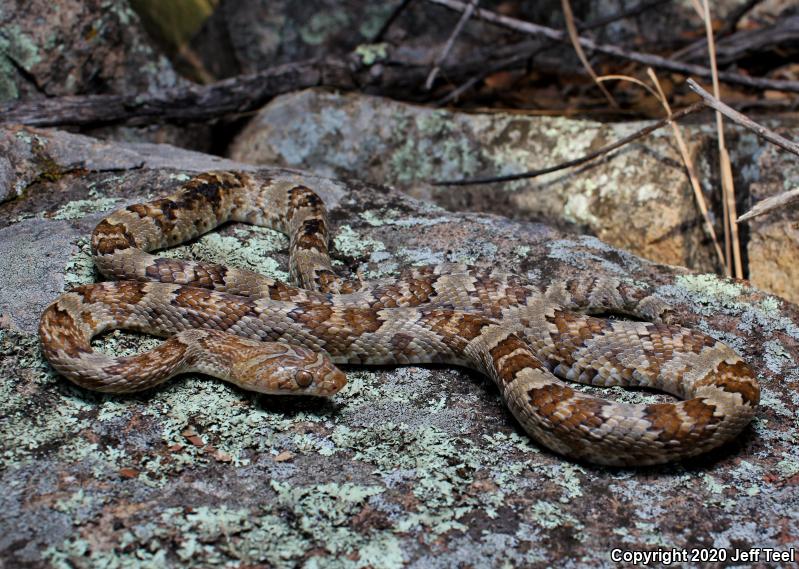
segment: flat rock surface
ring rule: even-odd
[[[504,267],[545,283],[579,273],[621,276],[651,285],[660,297],[676,306],[682,321],[730,344],[756,369],[762,385],[762,404],[752,425],[732,445],[686,463],[643,469],[610,469],[572,462],[543,450],[517,427],[489,380],[453,367],[348,368],[349,385],[331,401],[294,400],[253,395],[207,377],[185,376],[147,393],[123,398],[80,390],[56,375],[41,358],[35,328],[41,310],[65,288],[95,280],[87,240],[96,221],[115,208],[170,192],[198,170],[247,166],[165,146],[101,143],[88,138],[55,131],[0,129],[10,183],[18,185],[20,197],[0,205],[0,547],[0,557],[12,567],[429,567],[557,567],[611,566],[610,550],[711,547],[734,549],[799,547],[799,453],[797,449],[799,314],[795,306],[742,284],[652,264],[591,237],[570,236],[543,225],[476,213],[454,214],[380,186],[305,175],[301,178],[327,201],[334,230],[333,255],[342,274],[391,275],[403,266],[449,260]],[[286,279],[286,237],[269,230],[231,224],[167,254],[225,262]],[[121,354],[152,346],[158,340],[114,332],[100,341],[105,350]],[[660,395],[611,389],[607,396],[628,401],[652,401]],[[300,177],[289,170],[264,169],[271,176]]]

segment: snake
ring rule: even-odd
[[[491,377],[510,413],[535,442],[569,459],[604,465],[634,467],[685,459],[729,443],[751,420],[759,403],[760,388],[752,368],[727,345],[701,332],[675,324],[672,309],[645,286],[629,279],[584,274],[542,286],[527,277],[495,268],[452,263],[407,267],[396,277],[371,280],[341,277],[334,271],[329,250],[329,224],[324,202],[301,178],[234,171],[215,171],[195,175],[170,195],[114,211],[99,222],[90,237],[94,264],[109,281],[78,286],[60,295],[44,311],[38,328],[43,354],[55,371],[82,388],[111,393],[130,393],[150,389],[177,375],[192,372],[213,376],[248,390],[268,394],[331,397],[346,385],[346,375],[336,364],[373,365],[439,364],[467,367]],[[268,227],[288,235],[290,284],[232,266],[157,256],[156,252],[196,238],[229,221]],[[93,349],[92,338],[115,328],[166,338],[151,350],[122,358]],[[576,384],[652,389],[677,397],[675,401],[632,404],[598,397]],[[637,320],[605,317],[609,311],[634,316]]]

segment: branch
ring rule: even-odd
[[[440,68],[448,56],[454,44],[455,40],[461,32],[466,23],[470,18],[480,0],[471,0],[467,8],[462,14],[460,18],[442,50],[435,60],[433,69],[430,72],[425,83],[425,89],[430,90],[434,82],[436,77],[440,71]]]
[[[457,180],[433,181],[432,184],[438,186],[458,186],[504,182],[533,178],[553,172],[577,166],[585,163],[610,152],[688,115],[705,108],[705,103],[700,101],[675,113],[609,145],[601,148],[582,157],[553,166],[537,170],[514,174],[492,177]]]
[[[275,96],[311,87],[322,86],[348,90],[359,89],[371,93],[395,92],[399,90],[416,90],[429,72],[429,65],[411,64],[388,57],[369,65],[364,64],[357,52],[344,57],[332,57],[274,66],[255,73],[242,75],[205,85],[191,85],[152,93],[146,92],[130,95],[107,94],[58,97],[0,103],[0,123],[17,123],[35,126],[56,126],[67,125],[82,126],[121,123],[143,124],[166,121],[179,122],[201,122],[256,111]],[[485,68],[485,60],[475,60],[454,66],[449,75],[460,78],[471,76],[477,71]]]
[[[799,201],[799,189],[794,189],[765,199],[755,205],[747,212],[738,218],[736,222],[740,223],[765,214],[776,209],[784,207]]]
[[[138,119],[142,122],[157,120],[200,121],[216,118],[228,114],[247,112],[258,108],[270,98],[286,92],[318,85],[348,86],[353,80],[345,63],[328,60],[297,63],[276,66],[257,73],[238,76],[206,85],[193,85],[162,91],[155,94],[70,96],[31,100],[0,105],[0,123],[17,123],[38,126],[107,124]]]
[[[589,39],[580,37],[579,42],[584,48],[630,61],[687,75],[695,75],[703,77],[711,77],[711,70],[706,67],[673,60],[656,55],[623,49],[613,45],[597,43]],[[474,11],[473,16],[503,27],[530,35],[543,36],[564,43],[569,42],[568,35],[563,31],[501,15],[486,9],[479,8]],[[799,92],[799,81],[793,81],[751,77],[731,72],[719,72],[718,76],[721,81],[758,89],[767,89],[790,92]],[[458,0],[426,0],[431,3],[443,6],[454,11],[463,12],[469,4]]]
[[[693,91],[701,96],[706,104],[729,118],[733,121],[756,133],[757,135],[787,151],[799,156],[799,145],[785,138],[764,126],[757,123],[747,117],[741,113],[733,109],[705,90],[692,79],[688,79],[687,84]]]

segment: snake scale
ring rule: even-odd
[[[323,201],[309,188],[289,180],[267,179],[239,172],[209,172],[195,177],[170,196],[118,210],[99,222],[92,236],[93,260],[103,276],[122,280],[80,286],[60,296],[43,312],[39,332],[44,354],[56,371],[80,386],[99,391],[124,393],[148,389],[182,372],[199,371],[255,391],[330,396],[345,386],[346,377],[334,364],[398,364],[443,363],[469,367],[491,376],[517,422],[539,443],[570,458],[603,464],[635,466],[661,463],[697,455],[733,439],[751,419],[759,401],[759,386],[750,367],[727,346],[697,331],[663,323],[664,303],[617,279],[582,277],[540,288],[521,276],[492,269],[452,264],[409,268],[397,278],[365,283],[339,278],[332,269],[328,251],[328,225]],[[148,253],[195,238],[229,220],[271,227],[289,235],[290,271],[296,287],[247,271],[221,265],[156,257]],[[91,337],[116,327],[169,338],[153,350],[129,357],[114,357],[92,350]],[[569,386],[559,378],[595,385],[655,388],[682,398],[682,402],[629,405],[596,398]],[[655,323],[596,318],[582,312],[611,309],[637,314]]]

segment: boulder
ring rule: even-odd
[[[795,203],[751,220],[744,226],[748,231],[749,237],[747,249],[750,279],[754,285],[780,295],[793,302],[799,302],[799,210]],[[797,157],[770,145],[757,158],[758,181],[751,185],[751,206],[764,199],[796,188],[799,183],[799,163]]]
[[[540,448],[517,427],[487,378],[450,367],[347,368],[349,385],[329,402],[258,396],[203,376],[182,376],[152,391],[132,396],[103,395],[79,389],[54,373],[42,359],[35,327],[42,309],[64,289],[96,279],[87,244],[92,227],[111,210],[174,190],[194,173],[210,169],[254,167],[163,145],[107,143],[59,131],[7,128],[0,131],[10,183],[21,188],[21,197],[0,205],[0,523],[0,558],[12,567],[88,566],[453,567],[607,565],[612,549],[632,550],[771,547],[781,551],[798,546],[799,456],[797,445],[799,318],[797,307],[741,283],[648,262],[591,236],[569,235],[546,225],[480,213],[452,213],[383,186],[276,168],[261,168],[263,174],[301,179],[326,199],[333,227],[333,256],[342,275],[389,276],[405,265],[444,261],[462,261],[514,270],[545,283],[582,273],[625,277],[647,286],[674,306],[680,320],[730,344],[756,369],[762,385],[762,404],[755,419],[733,445],[683,463],[643,469],[612,469],[571,462]],[[287,238],[270,230],[230,224],[168,254],[230,263],[285,279]],[[99,340],[102,349],[121,355],[155,345],[152,338],[114,332]],[[606,396],[635,402],[661,400],[661,396],[611,389]]]
[[[548,167],[577,158],[645,127],[642,122],[614,123],[498,112],[466,112],[417,106],[372,96],[308,90],[275,98],[254,117],[232,145],[229,155],[235,160],[256,164],[276,164],[336,176],[352,176],[376,183],[388,184],[419,198],[431,200],[449,210],[477,210],[552,223],[571,230],[592,234],[613,245],[655,261],[710,271],[717,269],[717,261],[694,201],[694,195],[670,131],[664,128],[603,158],[572,170],[562,170],[530,180],[467,186],[435,186],[432,181],[503,175]],[[706,148],[713,141],[699,129],[691,128],[686,138],[699,168],[709,171]]]

